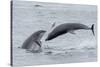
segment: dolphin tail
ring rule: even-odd
[[[95,35],[94,32],[94,24],[92,24],[91,28],[93,35]]]

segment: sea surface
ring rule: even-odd
[[[13,38],[12,43],[13,53],[13,64],[14,66],[35,65],[52,64],[72,63],[87,62],[92,62],[97,61],[97,29],[96,31],[97,23],[97,7],[94,5],[83,5],[67,4],[49,3],[36,2],[30,1],[14,1],[13,4],[13,23],[12,27],[13,29],[12,34]],[[92,24],[96,25],[94,27],[95,34],[94,36],[91,30],[81,30],[75,31],[75,34],[67,33],[58,37],[54,39],[49,41],[45,41],[46,38],[51,31],[57,26],[64,23],[81,23],[86,25],[91,28]],[[25,50],[17,47],[21,47],[23,43],[30,35],[39,30],[45,30],[47,31],[41,40],[42,42],[42,52],[40,53],[34,53],[28,52]],[[55,23],[55,25],[52,29],[52,24]]]

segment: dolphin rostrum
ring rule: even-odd
[[[94,24],[92,24],[91,28],[83,24],[79,23],[65,23],[60,25],[56,27],[55,27],[51,33],[49,33],[48,37],[44,40],[47,41],[48,41],[53,39],[59,36],[60,35],[62,35],[66,33],[70,33],[75,34],[75,32],[73,31],[82,29],[87,30],[92,30],[93,36],[94,34]]]
[[[26,49],[32,52],[38,52],[41,47],[41,41],[40,41],[42,37],[46,31],[42,30],[40,30],[34,33],[29,37],[25,40],[21,48]]]

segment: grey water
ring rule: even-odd
[[[97,61],[97,42],[96,44],[97,38],[97,28],[96,30],[97,24],[97,7],[94,5],[84,5],[66,4],[48,3],[37,2],[27,1],[14,1],[13,4],[13,23],[12,27],[13,29],[12,34],[13,38],[12,43],[13,53],[13,65],[16,66],[33,65],[49,64],[68,63],[88,62],[92,62]],[[91,30],[81,30],[75,31],[76,34],[67,33],[67,34],[62,35],[50,41],[45,41],[45,39],[50,32],[57,26],[64,23],[81,23],[91,27],[92,24],[95,24],[95,28],[94,29],[95,33],[95,37],[93,34]],[[41,41],[42,41],[42,52],[40,53],[34,53],[28,52],[25,50],[17,47],[21,47],[23,43],[30,35],[39,30],[45,30],[47,31],[45,35],[43,37]],[[56,23],[54,27],[53,28],[51,27],[53,23]]]

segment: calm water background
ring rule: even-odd
[[[32,65],[49,64],[64,63],[68,63],[85,62],[89,62],[96,61],[97,53],[97,49],[96,36],[97,38],[96,31],[96,25],[97,19],[96,12],[97,14],[96,8],[98,7],[91,5],[80,5],[64,4],[46,3],[37,2],[19,1],[15,1],[13,4],[13,41],[13,64],[18,66],[21,65],[21,66],[26,65]],[[47,34],[53,30],[51,27],[53,23],[56,23],[55,27],[58,25],[65,23],[81,23],[86,25],[90,27],[91,27],[92,24],[95,24],[95,29],[94,27],[95,35],[94,37],[91,30],[79,30],[74,32],[77,34],[72,34],[68,33],[64,35],[58,37],[50,41],[46,42],[44,41],[47,36]],[[42,39],[42,44],[43,52],[39,53],[30,53],[26,51],[23,49],[17,48],[21,46],[22,46],[23,42],[33,33],[39,30],[46,30],[47,32]],[[41,6],[36,7],[37,4]],[[50,52],[52,53],[49,53]]]

